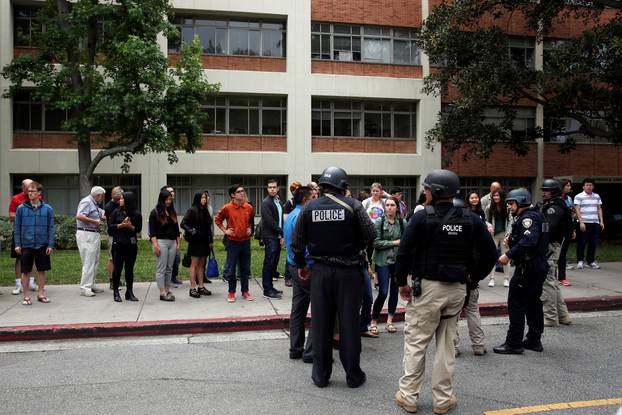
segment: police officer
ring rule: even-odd
[[[433,411],[438,414],[445,414],[457,405],[457,398],[453,395],[452,378],[455,364],[454,343],[456,332],[457,316],[463,307],[466,291],[465,284],[470,281],[478,281],[486,277],[496,260],[496,249],[485,223],[475,214],[467,209],[453,206],[453,198],[459,194],[460,182],[458,176],[449,170],[433,170],[425,179],[423,184],[426,197],[431,198],[432,203],[413,215],[402,237],[396,259],[396,274],[402,299],[408,302],[405,319],[404,373],[399,382],[399,389],[395,395],[396,403],[408,412],[416,412],[425,369],[425,357],[427,348],[433,336],[436,336],[436,352],[432,377]],[[413,289],[407,283],[407,275],[413,273]]]
[[[566,325],[571,324],[571,319],[559,286],[558,277],[558,262],[562,245],[565,239],[570,237],[572,232],[572,218],[570,210],[561,198],[562,190],[561,183],[554,179],[546,179],[541,186],[543,203],[541,210],[548,223],[548,230],[549,242],[547,260],[548,258],[548,270],[541,298],[543,304],[544,326],[553,327],[562,324]]]
[[[532,203],[531,193],[524,189],[516,189],[509,192],[506,201],[507,205],[516,219],[512,226],[512,230],[509,239],[509,250],[499,258],[499,262],[507,265],[511,259],[515,266],[515,271],[510,283],[508,295],[508,311],[510,323],[505,343],[492,349],[495,353],[504,354],[522,354],[525,348],[536,351],[542,351],[541,336],[543,332],[543,310],[540,298],[544,281],[547,273],[547,262],[546,257],[548,246],[547,224],[544,217],[538,208],[530,207]],[[528,333],[523,341],[525,321],[526,317],[528,328]]]
[[[345,196],[348,176],[343,169],[336,167],[328,167],[323,172],[318,183],[324,195],[309,202],[301,213],[295,227],[292,245],[294,261],[299,268],[300,279],[311,279],[311,290],[313,357],[312,380],[317,387],[324,387],[328,385],[332,370],[332,343],[335,320],[338,314],[340,340],[339,356],[346,373],[347,386],[355,388],[365,383],[366,376],[360,367],[361,344],[359,322],[359,313],[364,286],[363,273],[364,256],[362,252],[369,243],[374,240],[376,235],[374,226],[358,200]],[[314,261],[312,273],[306,268],[305,254],[305,246]]]

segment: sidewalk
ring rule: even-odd
[[[276,287],[284,291],[283,300],[270,300],[261,296],[260,279],[251,280],[250,286],[255,301],[244,301],[237,292],[235,304],[226,302],[227,284],[219,279],[205,286],[213,292],[212,296],[195,299],[188,296],[188,282],[172,291],[178,299],[172,303],[160,301],[156,283],[136,283],[134,291],[140,302],[114,303],[107,284],[99,284],[106,291],[91,298],[80,296],[78,285],[53,285],[45,288],[51,303],[43,304],[36,301],[36,293],[31,293],[33,306],[25,306],[21,304],[22,295],[11,295],[12,287],[0,287],[0,341],[10,341],[113,336],[186,334],[212,332],[281,329],[288,327],[292,289],[284,286],[283,280],[274,283]],[[604,263],[601,270],[573,270],[568,272],[568,277],[573,286],[561,288],[571,311],[582,311],[622,309],[622,263]],[[502,286],[502,274],[497,273],[497,287],[487,288],[487,279],[480,283],[480,307],[482,315],[497,316],[506,314],[507,289]],[[396,320],[403,320],[405,303],[400,300]]]

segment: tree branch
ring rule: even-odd
[[[93,174],[96,167],[104,158],[118,154],[125,153],[132,153],[145,144],[146,136],[145,136],[143,128],[141,128],[137,135],[136,139],[130,143],[123,145],[119,145],[106,149],[99,151],[93,159],[88,168],[87,173],[89,176]]]

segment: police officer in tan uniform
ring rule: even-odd
[[[435,335],[437,346],[432,374],[433,410],[435,414],[446,414],[458,404],[453,392],[452,381],[455,361],[454,346],[457,318],[463,306],[466,293],[466,282],[483,280],[496,261],[496,248],[485,223],[470,210],[452,206],[453,198],[459,194],[460,183],[458,176],[448,170],[434,170],[425,179],[423,185],[426,193],[432,197],[432,204],[413,216],[402,237],[396,260],[396,274],[402,299],[408,302],[405,319],[404,373],[399,382],[399,389],[395,395],[396,404],[408,412],[416,412],[425,370],[425,353],[430,342]],[[407,284],[407,275],[413,273],[413,288]]]

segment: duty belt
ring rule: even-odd
[[[336,257],[322,256],[318,257],[313,255],[312,257],[316,262],[323,263],[328,265],[332,265],[346,267],[356,267],[363,266],[365,262],[361,259],[363,258],[355,257],[346,258],[342,257]]]

